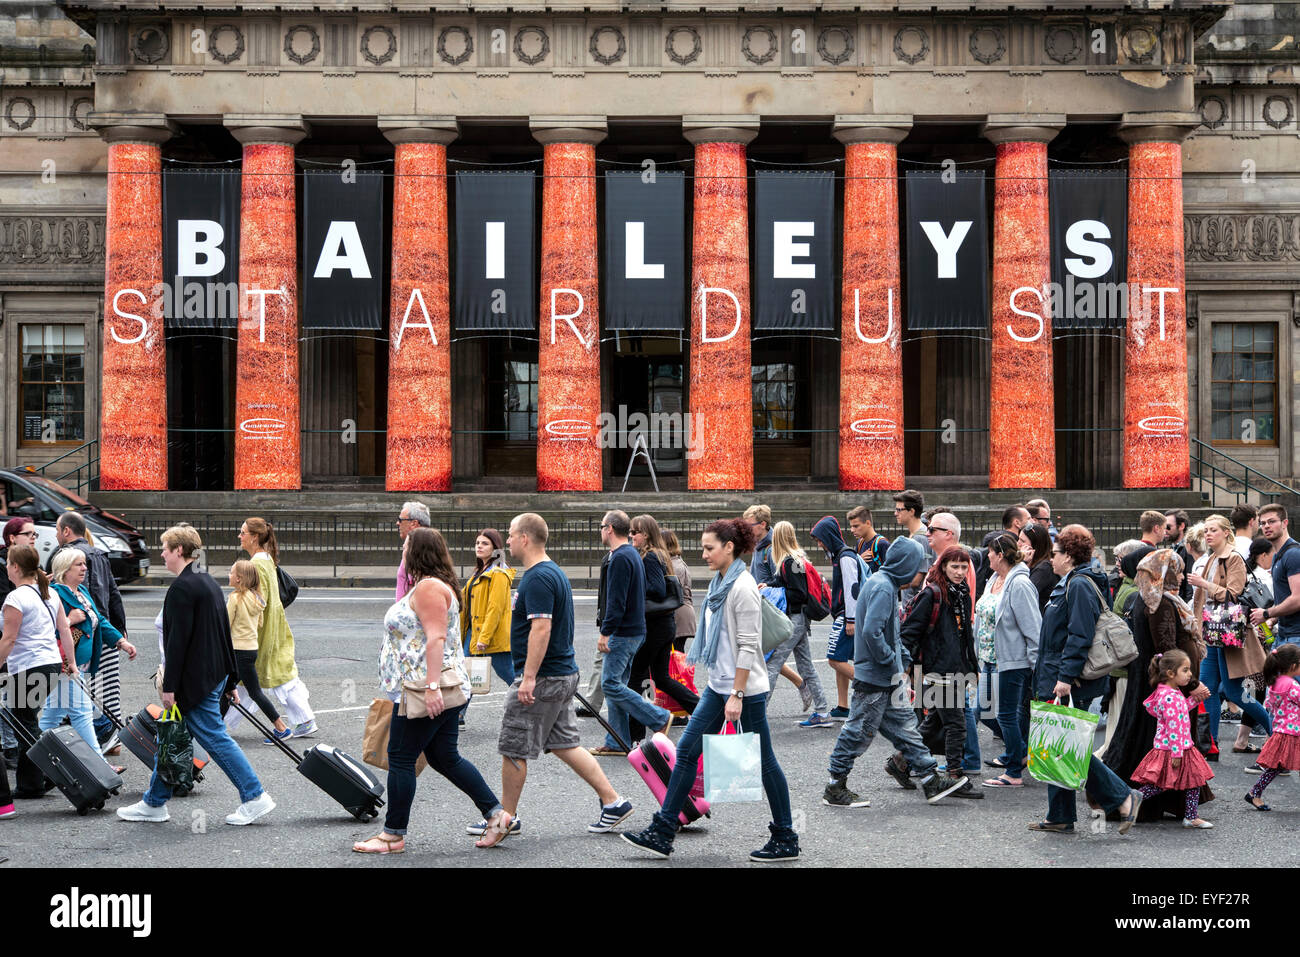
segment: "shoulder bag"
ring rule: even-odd
[[[673,613],[684,604],[680,583],[675,574],[665,572],[666,596],[663,600],[652,600],[648,598],[645,601],[645,616],[650,617]]]
[[[1139,655],[1133,636],[1123,619],[1108,607],[1095,582],[1089,576],[1083,575],[1096,595],[1102,610],[1095,627],[1093,641],[1088,653],[1088,657],[1080,674],[1080,680],[1088,681],[1107,676],[1111,672],[1134,661]]]
[[[426,683],[402,680],[402,695],[398,713],[405,718],[411,719],[429,717],[425,699]],[[444,666],[439,677],[438,686],[442,693],[446,711],[463,706],[467,701],[459,676],[454,666]]]
[[[280,599],[283,607],[287,608],[295,601],[299,591],[299,585],[282,567],[276,564],[276,572]]]

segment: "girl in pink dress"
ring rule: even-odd
[[[1190,659],[1186,653],[1176,649],[1155,656],[1150,663],[1149,680],[1156,690],[1144,701],[1144,708],[1157,719],[1157,727],[1152,749],[1138,765],[1131,779],[1146,800],[1165,790],[1179,790],[1185,793],[1185,810],[1184,827],[1208,829],[1214,825],[1198,816],[1200,788],[1214,776],[1205,759],[1195,747],[1191,736],[1188,700],[1180,691],[1192,678]]]
[[[1300,770],[1300,683],[1296,680],[1300,672],[1300,646],[1285,643],[1268,656],[1263,670],[1264,682],[1269,689],[1265,705],[1273,720],[1271,736],[1259,755],[1258,764],[1265,769],[1257,782],[1245,798],[1252,806],[1261,811],[1271,811],[1270,806],[1261,800],[1263,791],[1282,770]]]

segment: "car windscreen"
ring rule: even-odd
[[[88,501],[49,479],[39,475],[25,475],[24,479],[39,487],[63,509],[80,509],[91,505]]]

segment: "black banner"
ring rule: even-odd
[[[302,327],[306,328],[379,329],[385,325],[383,295],[385,231],[383,221],[383,178],[382,173],[351,170],[312,170],[303,174]]]
[[[988,329],[990,312],[989,259],[984,172],[908,171],[906,179],[907,326],[911,329]]]
[[[237,328],[239,313],[239,246],[241,178],[238,170],[168,169],[162,175],[163,259],[165,291],[163,306],[168,328]]]
[[[475,171],[456,173],[456,254],[454,292],[455,325],[458,330],[534,330],[537,326],[535,248],[535,174],[531,172],[495,172]]]
[[[606,329],[680,330],[685,327],[687,289],[685,273],[685,180],[684,173],[656,171],[653,182],[644,182],[641,172],[610,172],[605,173],[605,276],[603,309]]]
[[[832,330],[836,328],[834,277],[834,175],[824,171],[757,171],[755,181],[754,329],[763,330]]]
[[[1127,312],[1127,173],[1113,170],[1103,171],[1056,169],[1049,172],[1052,276],[1051,305],[1053,329],[1104,328],[1125,328]]]

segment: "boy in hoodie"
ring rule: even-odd
[[[837,706],[830,711],[829,718],[844,722],[849,716],[849,686],[854,674],[853,659],[855,624],[852,615],[846,614],[846,609],[855,608],[861,583],[867,574],[864,562],[846,542],[836,518],[828,515],[820,519],[813,527],[811,535],[823,548],[832,563],[831,598],[831,629],[828,641],[827,660],[836,674],[837,686]]]
[[[911,584],[923,566],[924,554],[920,544],[906,537],[892,542],[880,572],[867,578],[857,598],[855,619],[853,695],[849,718],[841,729],[829,762],[830,780],[823,794],[823,804],[834,807],[866,807],[870,803],[847,788],[847,780],[857,757],[866,751],[878,731],[903,754],[920,779],[927,801],[932,804],[967,785],[967,777],[954,778],[937,773],[936,762],[922,742],[906,688],[899,620],[899,590]],[[908,768],[889,758],[884,768],[904,789],[915,790]]]

